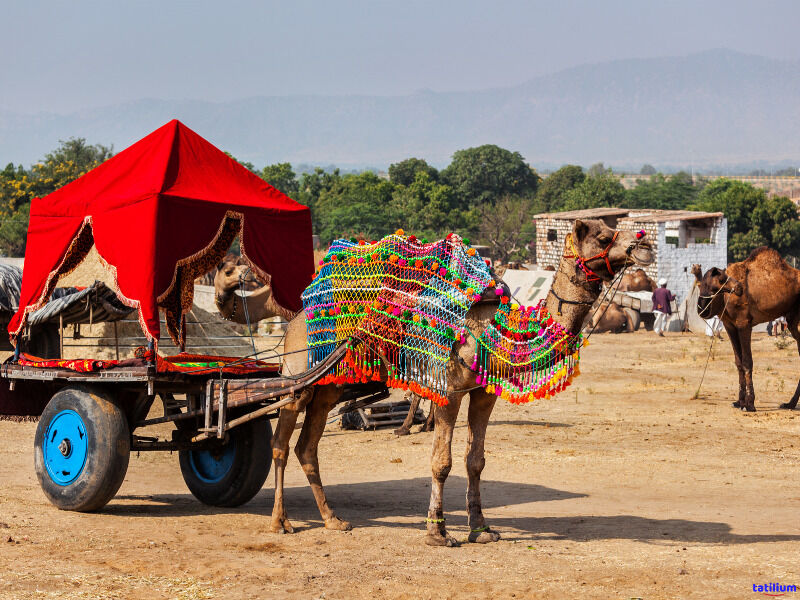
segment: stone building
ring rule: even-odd
[[[610,208],[596,208],[568,212],[539,214],[534,217],[536,225],[536,259],[540,268],[557,267],[563,253],[566,234],[570,232],[576,219],[602,219],[610,228],[635,231],[644,230],[655,254],[655,262],[644,270],[654,281],[665,277],[669,289],[678,297],[678,302],[683,301],[692,288],[693,277],[690,271],[692,264],[700,264],[704,271],[714,266],[724,268],[727,264],[727,222],[722,213],[675,210],[657,210]]]

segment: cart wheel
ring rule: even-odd
[[[211,450],[185,450],[178,452],[182,475],[192,494],[203,503],[214,506],[225,507],[234,507],[244,504],[254,497],[262,487],[269,473],[271,464],[271,446],[272,428],[268,419],[259,419],[239,426],[230,431],[228,443]]]
[[[122,484],[128,466],[130,447],[130,434],[124,413],[105,393],[94,388],[71,386],[61,390],[52,397],[40,417],[35,436],[35,469],[42,489],[49,500],[60,509],[85,512],[100,509],[112,498]]]

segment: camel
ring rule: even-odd
[[[275,301],[269,281],[246,296],[237,293],[240,289],[240,281],[245,283],[247,267],[239,263],[234,255],[228,255],[225,260],[218,265],[216,274],[214,278],[215,298],[215,304],[223,318],[242,324],[254,324],[264,319],[277,316],[290,321],[298,314],[281,306]]]
[[[751,333],[754,326],[785,315],[789,331],[796,341],[800,352],[800,271],[789,266],[773,248],[761,247],[753,251],[746,260],[728,265],[727,269],[711,268],[703,276],[699,265],[694,265],[692,271],[699,284],[698,315],[706,320],[716,316],[720,317],[730,339],[739,376],[739,396],[733,406],[751,412],[755,412],[752,373]],[[781,404],[780,408],[795,409],[800,397],[800,381],[790,402]]]
[[[640,291],[648,291],[653,292],[656,288],[656,284],[652,279],[648,277],[644,270],[640,268],[630,273],[626,273],[622,278],[619,285],[618,291],[624,292],[625,291],[635,292]]]
[[[592,316],[590,330],[597,333],[609,332],[614,333],[620,333],[623,331],[632,332],[635,328],[635,324],[631,315],[622,307],[613,302],[611,304],[603,303]]]
[[[469,393],[467,453],[465,459],[468,478],[466,501],[470,533],[467,541],[479,543],[495,542],[501,537],[487,525],[481,507],[480,478],[484,465],[484,442],[489,419],[497,398],[476,384],[476,374],[467,367],[476,351],[476,341],[469,335],[465,344],[455,342],[447,368],[448,388],[448,404],[434,407],[435,425],[431,464],[432,482],[425,541],[428,545],[449,547],[459,545],[444,526],[443,487],[452,466],[451,441],[462,398]],[[567,257],[570,250],[567,246],[545,304],[554,319],[575,334],[579,332],[585,317],[601,291],[602,281],[611,281],[617,271],[633,263],[648,265],[653,259],[649,244],[632,232],[612,230],[600,220],[575,220],[571,236],[580,257],[592,257],[584,263],[594,278],[578,267],[575,257]],[[328,384],[312,386],[297,394],[294,401],[281,409],[273,441],[275,491],[271,530],[278,533],[293,533],[284,502],[284,472],[287,460],[289,441],[301,410],[306,413],[295,451],[308,480],[326,529],[349,530],[351,525],[337,516],[329,505],[321,482],[318,459],[318,447],[329,412],[342,395],[342,386]],[[304,315],[300,314],[289,323],[285,341],[285,359],[281,370],[285,376],[295,375],[307,370],[307,333]],[[465,326],[478,338],[494,317],[500,302],[491,290],[484,301],[476,302],[466,314]],[[387,372],[382,367],[380,375],[385,382]]]
[[[410,397],[410,406],[406,418],[400,427],[394,430],[393,434],[400,436],[409,435],[411,426],[413,425],[413,420],[420,403],[421,399],[417,394],[410,392],[406,395],[406,399]],[[421,432],[429,432],[434,430],[434,412],[432,404],[425,422],[419,430]]]

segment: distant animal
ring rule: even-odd
[[[698,280],[699,292],[697,308],[699,316],[705,319],[719,316],[729,336],[734,352],[739,378],[739,396],[733,406],[751,412],[755,411],[752,374],[753,362],[751,348],[751,335],[753,326],[785,316],[789,331],[797,343],[800,353],[800,270],[793,268],[784,261],[778,252],[765,246],[753,251],[746,260],[728,265],[727,269],[711,268],[702,277],[700,265],[693,265],[692,272]],[[800,381],[789,403],[780,404],[780,408],[795,409],[800,397]]]
[[[656,282],[649,278],[643,269],[635,269],[637,270],[625,274],[620,281],[619,291],[627,291],[631,292],[644,291],[648,291],[653,292],[656,288]]]
[[[614,333],[620,333],[624,331],[633,332],[636,324],[633,319],[618,303],[603,303],[594,313],[591,320],[590,330],[597,333],[609,332]]]

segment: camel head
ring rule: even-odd
[[[246,291],[252,291],[263,287],[260,282],[255,280],[249,268],[240,257],[233,254],[228,254],[218,265],[214,280],[215,297],[218,304],[222,304],[229,299],[231,294],[238,292],[243,288]]]
[[[577,219],[573,226],[572,237],[578,256],[585,260],[585,265],[603,281],[609,282],[626,266],[633,264],[647,266],[653,262],[653,255],[651,245],[645,237],[638,238],[636,232],[624,230],[614,230],[609,227],[601,220],[585,220]]]
[[[732,293],[738,296],[743,295],[743,286],[733,278],[727,275],[726,270],[713,267],[706,272],[699,280],[698,286],[699,290],[697,310],[700,317],[708,319],[714,316],[720,316],[724,310],[727,299],[726,294]],[[692,271],[697,276],[693,267]]]
[[[697,264],[693,264],[691,268],[691,272],[695,277],[698,283],[702,282],[703,278],[702,269],[701,270],[701,265]]]

